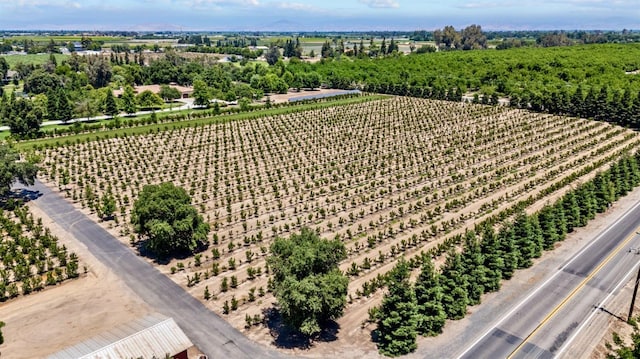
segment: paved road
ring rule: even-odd
[[[80,241],[103,263],[116,274],[135,292],[156,311],[174,319],[197,347],[212,358],[234,359],[239,358],[284,358],[284,355],[250,341],[242,334],[190,295],[183,289],[138,256],[114,237],[61,197],[42,184],[38,182],[28,189],[40,191],[43,195],[37,199],[39,207],[62,227],[73,234]]]
[[[640,257],[628,249],[640,246],[640,235],[636,234],[640,227],[640,202],[628,211],[621,218],[606,229],[572,258],[556,270],[552,276],[526,294],[525,298],[513,307],[505,309],[506,313],[485,328],[473,342],[455,356],[465,358],[553,358],[563,353],[569,343],[592,317],[594,312],[606,311],[606,301],[620,288],[619,283],[628,281],[635,270]]]
[[[189,109],[194,108],[193,104],[194,100],[193,98],[179,99],[184,104],[170,108],[153,111],[139,111],[131,116],[137,116],[141,115],[150,114],[153,112],[160,113],[165,112],[185,110]],[[76,122],[81,122],[98,121],[108,119],[112,116],[101,115],[103,116],[98,116],[86,118],[77,118],[67,121],[67,125]],[[58,125],[63,123],[63,121],[46,121],[41,124],[41,128],[42,127],[53,125]],[[7,126],[0,126],[0,131],[8,131],[10,128]],[[125,119],[128,115],[125,113],[120,113],[118,116]]]

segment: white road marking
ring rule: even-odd
[[[456,358],[460,359],[472,349],[495,329],[500,325],[509,317],[518,310],[530,299],[546,286],[550,282],[556,278],[562,271],[580,257],[580,255],[601,239],[604,238],[606,233],[613,228],[617,226],[617,224],[625,218],[638,207],[640,206],[640,201],[633,206],[633,207],[628,210],[595,238],[594,240],[583,248],[570,260],[555,273],[537,288],[533,291],[498,321],[493,325]]]
[[[631,269],[616,286],[605,298],[597,308],[594,308],[593,312],[592,312],[577,330],[575,330],[571,337],[564,343],[560,349],[555,355],[558,359],[562,354],[569,346],[578,335],[584,328],[593,318],[604,305],[614,294],[620,287],[624,285],[630,280],[629,276],[634,274],[638,265],[634,265]]]

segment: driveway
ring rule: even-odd
[[[38,191],[43,194],[36,200],[39,207],[63,228],[71,233],[91,251],[93,255],[123,280],[130,288],[156,311],[174,319],[197,347],[211,358],[284,358],[289,357],[271,349],[263,347],[251,341],[216,314],[212,312],[178,285],[168,278],[88,217],[39,181],[28,189]]]

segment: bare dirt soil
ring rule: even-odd
[[[90,252],[69,234],[54,223],[37,207],[37,201],[32,201],[28,205],[35,218],[43,218],[43,225],[49,228],[59,241],[72,251],[78,254],[82,265],[86,265],[88,271],[78,279],[65,282],[61,285],[33,294],[0,304],[0,319],[6,323],[3,332],[5,343],[1,348],[2,358],[41,358],[109,330],[114,327],[150,313],[148,306],[143,302],[111,272],[92,256]],[[85,272],[81,267],[80,272]]]

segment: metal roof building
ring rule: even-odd
[[[153,314],[125,324],[49,356],[48,359],[105,359],[154,358],[163,359],[168,355],[175,358],[186,359],[186,350],[194,345],[191,342],[173,319],[157,314]]]

